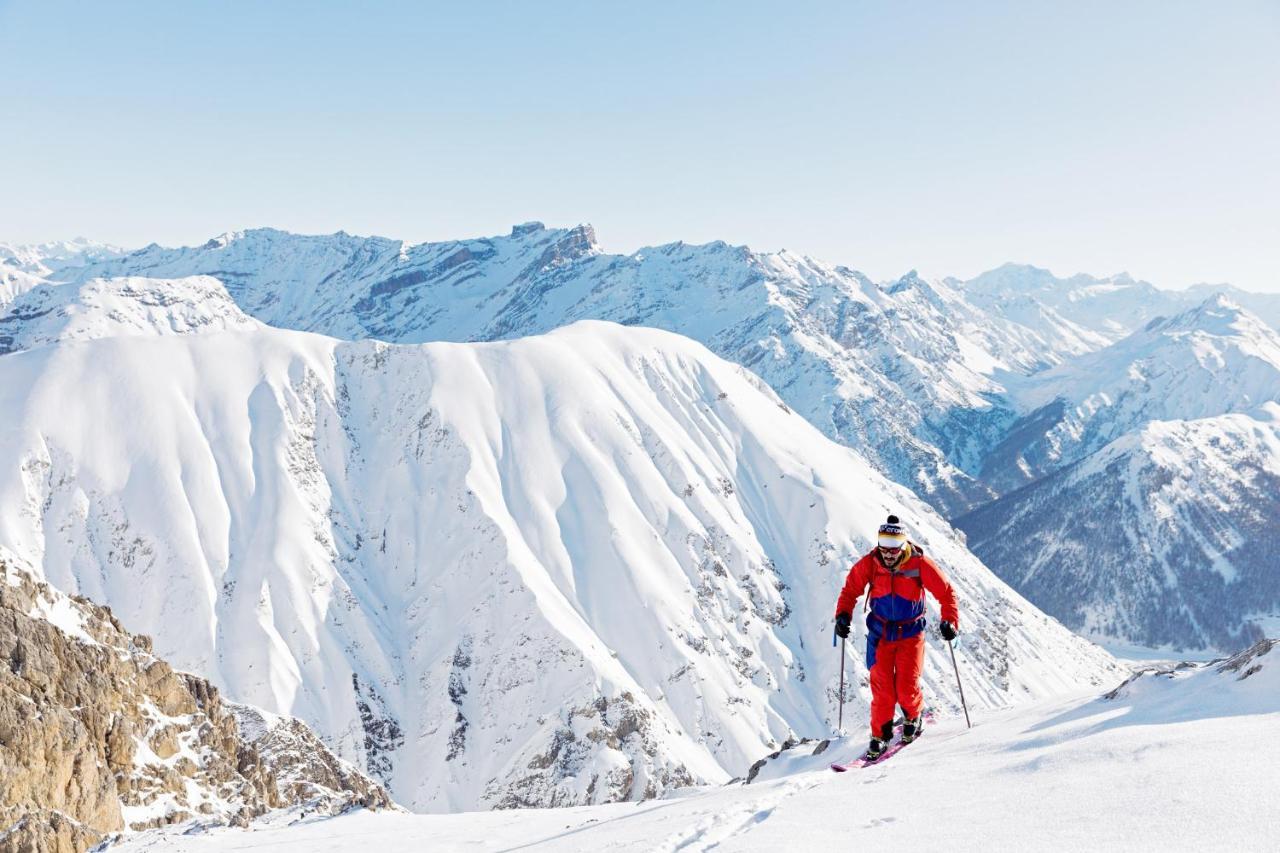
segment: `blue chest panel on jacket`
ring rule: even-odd
[[[895,594],[871,598],[866,623],[868,630],[866,660],[868,669],[875,665],[876,647],[881,640],[892,641],[918,636],[926,626],[923,599],[915,600],[907,599]]]

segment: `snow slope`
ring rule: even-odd
[[[40,568],[52,584],[111,605],[124,621],[155,636],[157,653],[215,680],[232,698],[305,719],[340,752],[388,783],[396,799],[418,810],[569,804],[646,797],[689,782],[724,782],[790,736],[826,733],[835,716],[839,659],[829,645],[832,602],[850,560],[870,547],[870,532],[889,510],[907,517],[918,540],[951,572],[960,596],[971,705],[990,708],[1115,678],[1115,661],[1035,610],[972,557],[935,513],[856,454],[825,439],[749,372],[672,333],[588,321],[539,337],[500,343],[399,346],[273,329],[234,315],[207,279],[162,285],[182,322],[164,316],[139,282],[71,284],[27,340],[33,348],[0,356],[0,456],[17,461],[0,476],[0,542]],[[931,639],[926,694],[945,713],[958,707],[940,647]],[[865,673],[856,641],[849,654],[851,720],[866,706]]]
[[[1254,411],[1188,421],[1153,421],[1082,460],[956,520],[969,536],[969,546],[1011,584],[1070,627],[1099,638],[1120,638],[1152,647],[1237,649],[1265,633],[1280,631],[1280,578],[1274,560],[1280,537],[1280,403],[1269,402]]]
[[[1280,714],[1280,652],[1272,640],[1224,662],[1143,672],[1108,694],[1053,700],[1002,714],[981,715],[970,732],[957,720],[928,730],[924,738],[882,765],[838,775],[824,769],[829,756],[852,753],[855,744],[836,742],[822,756],[792,761],[789,774],[765,783],[710,788],[636,806],[612,805],[554,811],[502,812],[440,816],[355,814],[329,820],[303,820],[260,829],[175,838],[156,832],[132,841],[124,850],[200,853],[251,848],[264,851],[336,851],[371,845],[389,853],[414,850],[645,851],[744,851],[944,848],[950,851],[1019,851],[1029,849],[1134,850],[1259,850],[1273,847],[1276,811],[1271,793],[1280,781],[1280,742],[1274,737]]]
[[[700,341],[721,356],[747,366],[767,381],[790,407],[837,441],[858,450],[879,472],[913,490],[952,519],[1081,459],[1154,420],[1190,420],[1250,409],[1276,396],[1275,331],[1229,301],[1187,304],[1205,291],[1164,292],[1125,276],[1057,278],[1045,270],[1009,264],[966,282],[929,283],[911,273],[894,282],[876,283],[852,270],[786,252],[762,253],[721,243],[648,247],[626,256],[602,253],[589,226],[555,230],[529,222],[500,237],[422,244],[347,235],[304,236],[268,229],[229,233],[198,247],[175,249],[152,246],[135,253],[48,272],[50,280],[79,282],[98,276],[211,276],[224,283],[236,304],[266,323],[354,340],[377,338],[398,342],[500,340],[541,333],[586,317],[665,328]],[[1002,535],[1016,542],[1054,535],[1021,512],[1025,526],[1002,525]],[[34,327],[27,341],[38,342],[55,319],[23,318],[10,325]],[[1149,543],[1160,553],[1180,549],[1180,540],[1166,535]],[[1212,540],[1213,529],[1196,529],[1190,536]],[[16,279],[9,285],[15,294],[33,285]],[[1264,307],[1262,296],[1241,294]]]

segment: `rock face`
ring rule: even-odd
[[[0,851],[80,851],[115,833],[188,822],[242,825],[272,809],[302,804],[334,813],[358,806],[380,808],[392,805],[383,789],[333,756],[301,723],[223,702],[217,689],[200,677],[176,671],[152,654],[149,637],[129,634],[107,608],[64,595],[0,560],[0,828]]]

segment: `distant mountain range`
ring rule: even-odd
[[[982,457],[1016,417],[1002,397],[1004,375],[1023,375],[1113,342],[1157,317],[1182,310],[1198,300],[1121,276],[1101,280],[1079,275],[1062,281],[1035,267],[1007,265],[968,282],[927,283],[913,273],[879,285],[858,272],[787,252],[760,253],[718,242],[699,246],[678,243],[646,248],[625,256],[602,253],[590,226],[554,230],[528,222],[503,237],[415,245],[379,238],[301,236],[268,229],[226,234],[197,248],[168,249],[154,245],[126,256],[94,259],[74,276],[217,277],[245,312],[270,325],[353,339],[373,338],[395,342],[503,340],[547,331],[580,319],[602,319],[674,330],[757,372],[795,409],[833,439],[862,451],[882,473],[916,491],[946,515],[958,515],[995,497],[984,479]],[[1280,323],[1280,295],[1253,300]]]

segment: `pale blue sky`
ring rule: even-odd
[[[929,276],[970,275],[1010,259],[1049,267],[1058,273],[1127,271],[1168,287],[1209,280],[1280,292],[1280,6],[1279,2],[741,3],[544,3],[62,2],[0,0],[0,71],[5,120],[0,131],[0,241],[26,242],[80,235],[127,245],[196,243],[222,231],[266,225],[309,233],[343,231],[420,240],[499,234],[520,220],[594,224],[605,248],[622,252],[658,242],[722,239],[763,249],[791,248],[886,278],[914,267]]]

